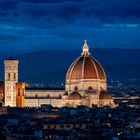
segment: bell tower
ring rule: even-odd
[[[16,106],[16,83],[18,83],[18,65],[19,61],[14,59],[7,59],[9,60],[4,60],[4,64],[5,68],[4,71],[5,75],[4,73],[5,88],[5,106],[12,106],[12,107]]]

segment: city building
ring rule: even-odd
[[[2,81],[0,81],[0,101],[3,101],[4,99],[4,82]]]
[[[19,61],[18,60],[10,59],[9,60],[5,60],[4,63],[5,67],[4,72],[4,77],[5,93],[5,98],[4,103],[5,101],[5,106],[16,106],[16,83],[18,83],[18,65]]]
[[[28,88],[25,83],[18,83],[18,60],[4,60],[5,68],[5,106],[12,106],[23,107],[27,106],[32,107],[39,106],[43,104],[51,104],[52,106],[59,107],[67,106],[71,107],[75,107],[78,105],[85,105],[91,107],[93,103],[94,104],[100,107],[104,106],[108,106],[115,107],[114,101],[111,95],[107,93],[107,83],[105,71],[103,69],[101,65],[95,58],[91,56],[87,42],[85,41],[81,55],[71,64],[67,72],[66,77],[66,82],[65,89],[55,88],[56,89],[40,88]]]

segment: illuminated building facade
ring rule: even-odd
[[[5,69],[4,77],[5,87],[5,106],[12,106],[12,107],[16,106],[16,83],[18,83],[18,65],[19,61],[18,60],[8,59],[10,60],[6,60],[4,61]]]
[[[3,101],[4,99],[4,82],[2,81],[0,81],[0,101]]]
[[[16,83],[16,107],[24,107],[25,105],[25,88],[26,84],[24,83]]]
[[[114,101],[112,97],[112,96],[107,93],[107,89],[106,76],[104,71],[102,67],[98,61],[90,55],[89,48],[87,42],[85,41],[83,48],[83,50],[80,57],[79,57],[71,64],[69,69],[68,70],[66,76],[66,82],[65,89],[61,89],[35,88],[30,88],[26,87],[25,83],[18,83],[18,60],[6,60],[4,61],[5,65],[5,106],[10,106],[25,107],[25,106],[34,107],[39,106],[43,104],[50,104],[53,106],[57,107],[61,107],[66,106],[75,107],[78,105],[83,105],[90,106],[91,108],[92,104],[94,104],[101,107],[107,105],[113,107],[115,107]]]

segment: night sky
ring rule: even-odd
[[[87,39],[91,48],[140,48],[140,0],[0,0],[0,51],[5,51],[26,52],[47,49],[80,49],[82,46],[85,39]]]

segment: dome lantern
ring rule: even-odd
[[[83,47],[83,52],[80,54],[85,57],[86,57],[90,55],[89,48],[88,43],[87,45],[87,41],[86,39]]]

